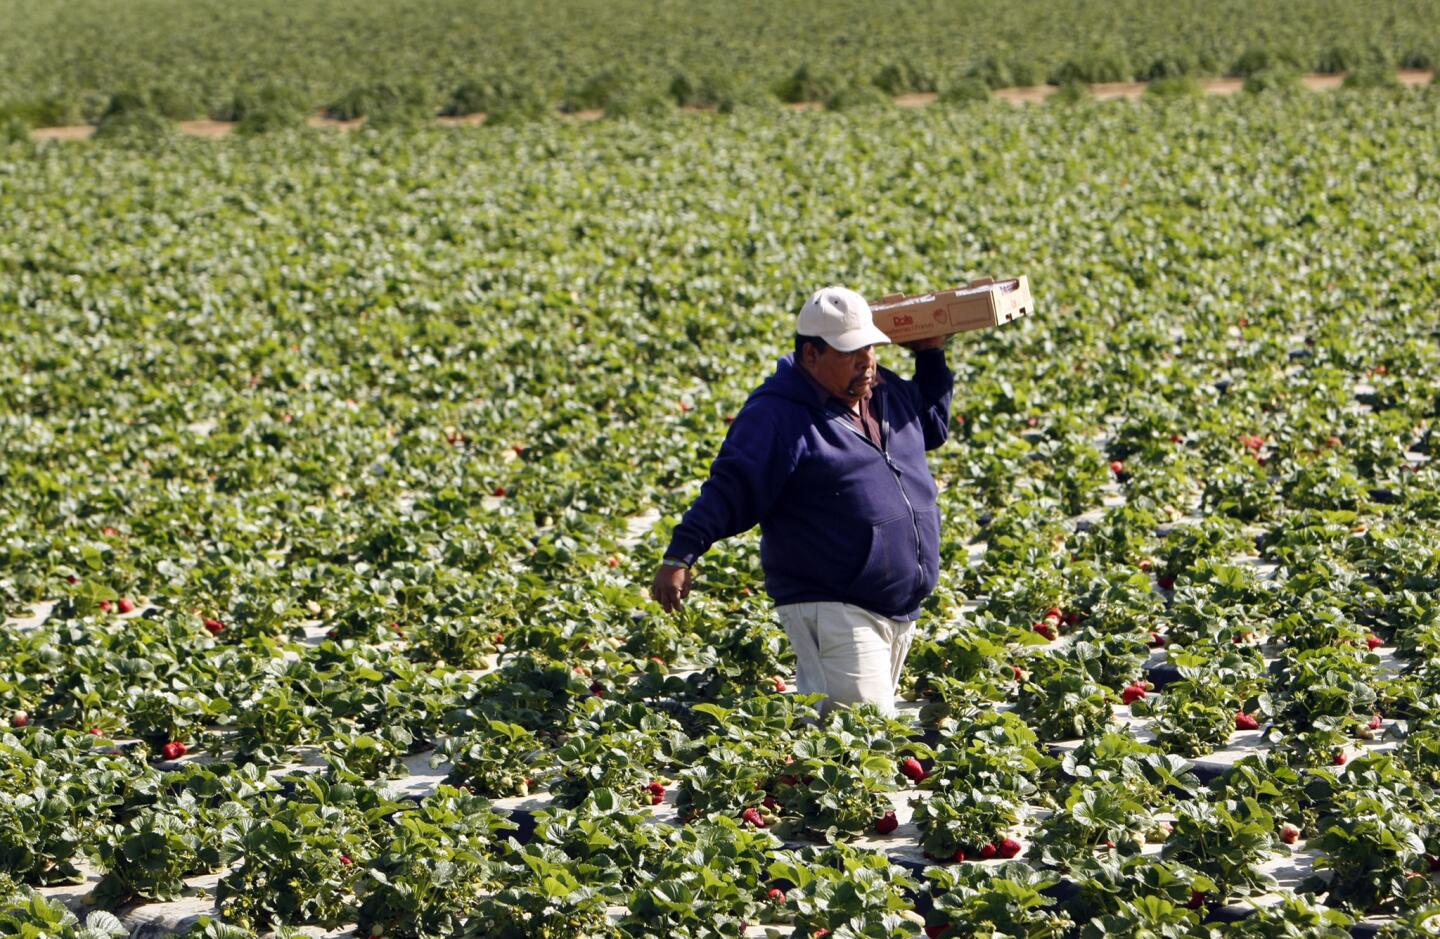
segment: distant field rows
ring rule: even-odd
[[[991,93],[995,99],[1018,105],[1042,102],[1058,89],[1053,84],[996,89]],[[1112,82],[1089,84],[1090,93],[1098,100],[1135,99],[1142,96],[1148,86],[1146,82]],[[177,122],[178,129],[185,134],[200,137],[222,137],[234,132],[238,122],[202,120]],[[36,140],[72,140],[89,138],[95,131],[94,125],[83,124],[41,128],[31,131]],[[1342,85],[1346,75],[1311,73],[1302,77],[1301,84],[1311,91],[1334,91]],[[1214,78],[1200,82],[1207,95],[1228,95],[1237,93],[1243,88],[1244,80],[1236,78]],[[364,118],[341,120],[317,114],[307,120],[310,127],[352,130],[364,124]],[[1396,74],[1398,80],[1407,87],[1418,87],[1434,81],[1434,71],[1426,69],[1400,69]],[[934,91],[893,96],[897,107],[921,107],[935,103],[939,96]],[[476,126],[485,123],[485,113],[437,117],[438,124],[454,126]],[[605,115],[601,109],[591,109],[564,116],[579,120],[595,120]],[[813,101],[785,105],[792,110],[821,109],[824,103]],[[686,108],[692,111],[706,109]]]

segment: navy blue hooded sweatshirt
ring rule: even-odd
[[[868,404],[881,426],[883,449],[870,442],[837,401],[822,404],[810,380],[789,354],[778,361],[775,372],[754,391],[734,420],[701,492],[673,533],[666,555],[692,563],[717,541],[760,525],[765,588],[777,604],[823,601],[847,602],[895,619],[913,619],[938,580],[939,526],[935,484],[924,455],[947,440],[953,380],[941,350],[926,350],[915,355],[915,378],[907,381],[885,368]]]

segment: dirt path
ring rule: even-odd
[[[991,93],[995,99],[1018,105],[1040,103],[1057,90],[1056,86],[1040,85],[997,89]],[[1098,83],[1088,86],[1097,100],[1135,99],[1144,94],[1147,85],[1142,82]],[[223,137],[233,132],[235,123],[204,120],[178,122],[179,131],[188,135],[203,137]],[[34,128],[31,133],[35,140],[71,140],[88,138],[95,130],[92,125]],[[1345,75],[1312,73],[1302,76],[1302,86],[1313,91],[1326,91],[1340,88]],[[1206,94],[1223,96],[1237,93],[1243,88],[1244,80],[1236,78],[1203,79],[1201,83]],[[309,127],[349,130],[362,125],[363,119],[339,120],[317,115],[307,119]],[[926,106],[935,102],[939,96],[933,92],[904,94],[894,98],[896,106],[909,108]],[[1397,77],[1404,86],[1413,87],[1430,83],[1436,74],[1430,70],[1398,70]],[[437,117],[437,123],[446,126],[477,126],[484,123],[486,116],[482,113],[455,117]],[[800,102],[786,105],[789,110],[800,111],[822,109],[822,102]],[[603,111],[592,110],[566,115],[570,119],[593,120],[603,116]],[[714,110],[687,108],[686,110]]]

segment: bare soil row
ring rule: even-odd
[[[1040,103],[1058,90],[1056,86],[1038,85],[997,89],[991,93],[995,99],[1018,105]],[[1097,100],[1135,99],[1144,94],[1147,86],[1144,82],[1095,83],[1088,87]],[[200,120],[178,122],[178,128],[184,134],[200,137],[223,137],[233,132],[236,122]],[[73,125],[34,129],[31,135],[37,140],[73,140],[86,138],[94,133],[94,125]],[[1301,77],[1302,86],[1314,92],[1339,89],[1345,75],[1312,73]],[[1242,90],[1244,80],[1237,78],[1202,79],[1201,84],[1207,95],[1230,95]],[[363,125],[364,119],[339,120],[315,114],[306,122],[312,127],[348,131]],[[1404,86],[1414,87],[1430,83],[1436,74],[1431,70],[1398,70],[1397,77]],[[922,107],[935,102],[939,96],[933,92],[900,95],[893,100],[898,107]],[[475,126],[485,123],[486,114],[478,113],[456,117],[437,117],[437,123],[446,126]],[[602,110],[586,110],[563,115],[572,120],[594,120],[604,115]],[[823,102],[797,102],[785,106],[792,110],[817,110],[823,108]]]

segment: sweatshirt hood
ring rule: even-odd
[[[794,353],[788,353],[777,360],[775,370],[750,394],[750,400],[764,396],[776,396],[818,408],[814,387],[795,361]]]

